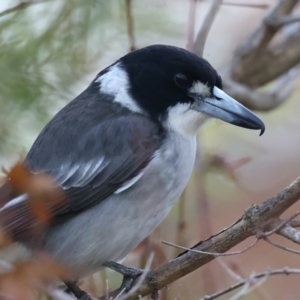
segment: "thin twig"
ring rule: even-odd
[[[252,283],[252,279],[250,278],[248,278],[245,283],[245,284],[242,289],[238,292],[239,293],[235,295],[228,300],[235,300],[239,298],[240,296],[244,295],[244,293],[248,290],[249,290],[250,287]]]
[[[193,252],[198,253],[210,255],[217,257],[222,256],[230,256],[240,254],[247,251],[251,248],[257,243],[258,239],[255,239],[255,240],[251,245],[246,248],[242,250],[228,253],[218,253],[202,251],[189,248],[177,245],[170,242],[164,241],[162,241],[163,244],[178,248],[184,250]]]
[[[229,299],[230,300],[237,300],[250,293],[256,289],[268,280],[270,275],[268,272],[267,275],[263,277],[258,281],[255,281],[258,279],[254,278],[255,274],[254,272],[248,279],[249,284],[244,285],[244,288],[238,293]]]
[[[193,48],[195,53],[200,56],[203,56],[204,49],[208,34],[214,21],[217,14],[222,3],[222,0],[212,0],[211,5],[204,19],[200,29],[195,40],[194,46]]]
[[[194,179],[197,183],[195,187],[195,193],[197,201],[197,205],[199,220],[199,226],[198,230],[200,239],[203,240],[212,235],[213,234],[212,223],[212,219],[210,207],[210,202],[209,196],[207,192],[205,181],[205,170],[200,168],[203,166],[203,154],[197,152],[195,163],[195,168],[197,165],[197,169],[194,169]],[[209,264],[203,268],[202,277],[202,282],[204,289],[205,293],[209,294],[217,289],[217,278],[214,276],[213,265]]]
[[[178,218],[177,225],[176,240],[176,244],[185,245],[187,244],[186,241],[187,240],[185,235],[186,231],[186,227],[185,214],[186,191],[185,189],[178,201]],[[174,251],[175,251],[175,255],[173,256],[177,256],[179,253],[181,251],[175,248]]]
[[[106,279],[106,287],[105,300],[109,300],[109,292],[108,279]]]
[[[222,4],[222,5],[229,6],[242,7],[258,9],[262,9],[264,10],[270,7],[270,5],[268,4],[256,4],[246,3],[230,2],[223,1]],[[211,0],[201,0],[207,2]]]
[[[221,4],[223,5],[239,7],[253,8],[260,9],[264,9],[262,10],[269,8],[270,5],[268,4],[258,4],[242,3],[226,2],[225,1]]]
[[[281,245],[272,241],[266,237],[263,239],[272,245],[281,249],[295,254],[300,255],[300,251],[295,250]]]
[[[295,218],[300,214],[300,210],[297,211],[291,216],[287,219],[285,220],[283,220],[276,226],[271,230],[267,232],[264,232],[263,235],[265,237],[269,236],[273,234],[278,231],[285,226],[292,220]]]
[[[197,0],[190,0],[189,16],[188,21],[188,27],[187,42],[186,49],[190,51],[193,51],[194,46],[194,42],[195,20],[196,12]]]
[[[0,13],[0,17],[4,16],[17,11],[25,9],[30,6],[47,2],[49,2],[52,0],[39,0],[35,1],[25,1],[21,2],[18,4],[1,12]]]
[[[243,280],[241,276],[235,272],[223,261],[221,257],[218,257],[216,260],[229,275],[236,280]]]
[[[130,52],[134,51],[136,50],[134,32],[134,28],[132,12],[132,1],[130,0],[126,0],[126,11],[127,29],[130,46]]]
[[[261,273],[252,275],[253,280],[254,279],[258,279],[263,278],[267,276],[269,277],[275,275],[288,275],[293,274],[300,275],[300,269],[295,269],[286,268],[282,269],[271,270]],[[247,284],[248,280],[249,279],[246,279],[235,284],[228,288],[211,295],[207,295],[200,300],[211,300],[215,299],[232,291]]]
[[[120,297],[125,293],[126,289],[124,287],[120,292],[114,299],[115,300],[119,300],[117,299],[121,300],[120,299],[119,297]]]

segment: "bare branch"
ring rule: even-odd
[[[259,287],[269,279],[269,273],[267,273],[267,275],[263,277],[262,277],[258,282],[256,278],[254,278],[255,274],[254,272],[246,281],[246,283],[240,291],[235,295],[228,300],[237,300],[248,294]]]
[[[288,224],[292,227],[300,227],[300,219],[295,219],[297,220],[293,220]]]
[[[0,17],[4,16],[17,11],[25,9],[30,6],[47,2],[52,1],[50,0],[38,0],[34,1],[25,1],[21,2],[18,4],[1,12],[0,13]]]
[[[265,92],[254,90],[278,78],[300,63],[300,24],[293,27],[284,27],[279,42],[273,43],[273,39],[277,32],[285,25],[300,21],[300,16],[289,15],[300,0],[278,0],[275,5],[270,8],[263,19],[245,41],[240,45],[236,51],[233,59],[227,67],[222,72],[225,91],[249,108],[254,110],[267,111],[277,107],[288,99],[295,87],[295,84],[298,74],[294,73],[292,78],[291,73],[280,79],[271,89]]]
[[[237,51],[233,61],[227,69],[227,74],[225,74],[224,83],[225,90],[246,106],[256,110],[267,111],[278,106],[286,100],[295,86],[288,83],[295,82],[289,75],[289,80],[284,80],[276,86],[279,88],[264,93],[253,90],[251,87],[259,87],[276,78],[300,62],[300,26],[281,40],[266,51],[266,47],[283,23],[281,22],[294,7],[298,1],[294,0],[285,1],[281,0],[272,8],[271,8],[263,20],[256,29],[245,42],[241,45]],[[297,75],[292,78],[297,78]]]
[[[190,0],[189,16],[188,21],[188,35],[186,49],[190,51],[193,51],[194,45],[194,38],[195,22],[196,8],[197,4],[197,0]]]
[[[225,263],[221,257],[218,257],[216,260],[229,275],[236,280],[242,280],[242,277],[238,274],[231,269],[233,268],[231,268]]]
[[[275,5],[269,10],[264,18],[260,23],[256,29],[243,44],[241,44],[237,51],[236,55],[240,57],[241,56],[247,56],[247,55],[251,56],[256,55],[257,52],[261,50],[265,50],[266,47],[271,40],[279,29],[279,27],[274,25],[274,20],[276,20],[280,17],[288,15],[292,10],[295,6],[299,0],[279,0],[276,5]]]
[[[186,233],[187,226],[185,218],[185,211],[186,195],[186,191],[184,191],[178,201],[179,208],[178,209],[178,219],[177,223],[176,242],[178,244],[185,245],[187,240]],[[180,252],[180,250],[176,249],[175,255],[177,256]]]
[[[271,110],[279,106],[284,103],[287,98],[279,98],[276,94],[274,95],[267,92],[266,93],[257,91],[235,81],[231,80],[224,80],[223,83],[224,90],[230,95],[248,108],[252,110],[267,111]]]
[[[254,110],[264,111],[268,111],[277,107],[287,100],[294,90],[298,73],[293,73],[294,77],[291,77],[291,73],[287,74],[285,78],[281,78],[270,90],[264,92],[253,89],[258,88],[286,73],[300,62],[300,25],[292,30],[285,30],[280,41],[270,46],[270,43],[278,31],[285,25],[300,21],[300,16],[289,15],[300,0],[278,0],[268,11],[263,19],[252,33],[238,48],[231,63],[221,72],[223,76],[224,90],[247,107]],[[197,35],[194,47],[194,52],[202,57],[207,36],[219,8],[221,4],[236,5],[236,3],[232,3],[217,1],[213,1],[210,8]],[[262,8],[267,8],[264,4]]]
[[[259,87],[275,79],[282,74],[286,72],[300,62],[300,24],[292,34],[288,35],[279,42],[258,54],[256,54],[254,50],[249,56],[244,56],[231,65],[232,71],[231,75],[229,77],[238,82],[244,84],[246,84],[251,87]]]
[[[126,10],[127,30],[130,46],[130,52],[136,50],[134,32],[133,20],[132,11],[132,1],[130,0],[126,0],[126,6],[125,4]]]
[[[281,27],[285,25],[292,24],[290,23],[300,22],[300,16],[288,16],[284,17],[281,17],[277,22],[279,25]]]
[[[222,3],[222,0],[212,0],[211,5],[206,16],[205,17],[196,38],[193,49],[196,54],[200,56],[203,56],[204,48],[208,34],[216,16]]]
[[[298,74],[292,73],[287,74],[285,78],[281,78],[270,91],[264,92],[258,91],[253,89],[261,86],[275,79],[279,76],[285,73],[300,62],[300,27],[282,38],[281,41],[267,48],[270,42],[281,27],[289,23],[298,22],[299,16],[288,16],[299,0],[280,0],[272,7],[271,7],[264,18],[253,32],[237,50],[233,60],[223,71],[223,76],[224,90],[243,104],[251,109],[262,111],[268,111],[277,107],[288,99],[295,87],[296,81]],[[225,3],[220,0],[213,1],[207,14],[197,35],[194,46],[194,52],[200,56],[203,55],[204,48],[207,37],[216,15],[222,3]]]
[[[299,75],[299,67],[295,67],[280,77],[278,79],[271,89],[265,92],[258,91],[240,83],[228,78],[225,78],[223,85],[225,91],[244,105],[250,109],[255,110],[264,111],[268,111],[273,109],[279,106],[287,100],[292,94],[297,84],[297,79]]]
[[[268,277],[276,275],[288,275],[292,274],[296,275],[300,275],[300,269],[297,269],[286,268],[282,269],[271,270],[261,273],[250,276],[254,279],[258,279],[266,277]],[[249,282],[249,278],[239,282],[226,289],[211,295],[208,295],[201,299],[202,300],[211,300],[215,299],[232,291],[238,288],[243,286]]]
[[[300,210],[297,211],[291,216],[287,219],[285,220],[281,220],[283,221],[278,222],[278,224],[273,227],[272,230],[268,231],[269,232],[264,232],[264,237],[269,236],[273,234],[278,231],[279,231],[284,227],[292,220],[297,217],[300,213]]]
[[[278,232],[277,233],[282,236],[294,242],[295,243],[300,244],[300,232],[294,228],[288,225],[284,227]]]
[[[210,238],[195,245],[192,249],[212,253],[223,253],[247,238],[251,236],[255,236],[267,231],[278,223],[278,219],[280,215],[300,198],[300,177],[278,194],[259,205],[254,205],[247,209],[244,215],[231,226],[210,237]],[[215,258],[212,254],[206,254],[196,253],[192,251],[186,251],[171,261],[162,265],[148,273],[145,280],[136,292],[127,299],[139,299],[139,295],[144,296],[150,294],[154,291],[158,290],[165,286],[204,265]]]

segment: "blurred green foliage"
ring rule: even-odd
[[[109,57],[101,68],[111,63],[118,57],[129,50],[126,23],[125,1],[83,0],[51,0],[26,7],[0,17],[0,148],[0,157],[5,154],[5,163],[10,154],[19,155],[26,154],[28,148],[40,130],[55,112],[82,90],[82,78],[93,73],[94,75],[100,71],[99,62],[104,55]],[[157,15],[157,11],[149,7],[146,11],[140,7],[141,3],[133,12],[137,26],[143,33],[157,34],[162,32],[166,35],[178,35],[176,28],[164,13]],[[16,1],[10,0],[8,7],[16,5]],[[0,4],[0,13],[4,10]]]
[[[26,124],[33,127],[40,127],[48,117],[49,112],[57,103],[58,99],[64,99],[70,88],[74,84],[90,69],[96,59],[100,56],[104,48],[98,45],[107,41],[103,33],[106,29],[104,23],[113,16],[108,12],[112,9],[112,2],[92,0],[86,1],[75,0],[71,1],[67,0],[59,2],[55,1],[44,4],[36,5],[9,14],[0,18],[0,103],[1,107],[0,114],[0,154],[19,145],[22,132],[14,132],[18,128],[17,124],[23,117],[27,118]],[[98,44],[90,47],[89,42],[93,38],[95,44],[95,36],[98,36]],[[118,8],[114,2],[115,9]]]

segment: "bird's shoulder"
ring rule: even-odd
[[[113,103],[111,96],[103,94],[94,94],[92,98],[85,92],[70,103],[55,116],[42,131],[33,145],[26,158],[26,162],[32,172],[45,172],[54,178],[65,190],[70,189],[93,187],[102,189],[109,186],[109,193],[106,188],[105,195],[110,193],[119,188],[122,184],[138,174],[140,170],[146,166],[159,146],[163,138],[162,128],[146,116],[142,114],[133,112],[117,103]]]

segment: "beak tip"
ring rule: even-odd
[[[261,125],[259,129],[261,130],[259,136],[262,136],[264,134],[265,130],[265,125],[261,120]]]

